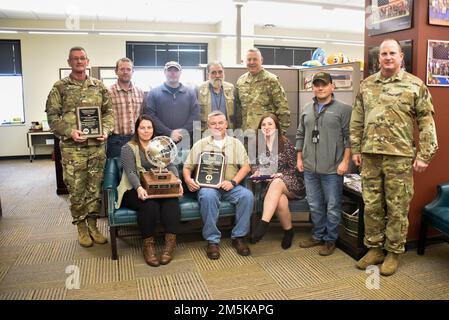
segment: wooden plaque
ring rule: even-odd
[[[98,106],[84,106],[76,108],[77,124],[77,128],[88,138],[97,138],[103,136],[102,121],[102,117],[101,108]]]
[[[202,152],[200,156],[197,170],[195,180],[200,186],[205,187],[219,188],[224,176],[225,164],[225,157],[222,153],[212,152]]]

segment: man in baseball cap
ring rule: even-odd
[[[175,61],[170,61],[165,64],[164,68],[165,82],[161,85],[151,90],[147,97],[144,113],[150,115],[155,123],[155,134],[160,135],[169,136],[177,143],[181,142],[185,143],[187,148],[191,146],[193,134],[193,125],[194,121],[200,121],[200,109],[195,90],[188,86],[184,86],[180,81],[182,70],[181,65]]]
[[[326,72],[319,72],[314,75],[312,83],[315,84],[316,81],[320,81],[325,82],[323,83],[327,85],[331,83],[332,83],[332,78],[330,74]]]
[[[343,176],[348,170],[350,161],[349,126],[352,107],[334,98],[333,92],[335,88],[330,74],[325,72],[317,72],[312,79],[312,88],[314,96],[313,101],[306,105],[301,115],[296,137],[297,161],[297,167],[299,171],[304,173],[304,179],[311,217],[313,224],[312,234],[310,238],[300,242],[299,247],[306,248],[320,246],[319,255],[328,256],[334,252],[337,239],[342,210],[341,205],[342,200]]]
[[[174,61],[170,61],[165,64],[164,71],[166,71],[170,68],[175,68],[179,71],[183,70],[182,69],[181,66],[178,62]]]

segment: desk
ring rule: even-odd
[[[363,243],[364,233],[364,204],[363,199],[361,193],[354,190],[345,186],[343,188],[343,195],[355,202],[357,205],[359,210],[358,217],[358,233],[356,238],[347,234],[343,225],[344,224],[340,224],[339,229],[339,237],[337,241],[337,246],[342,250],[355,259],[358,260],[367,252],[367,250]]]
[[[40,131],[32,132],[34,131],[30,131],[28,132],[27,133],[27,144],[29,149],[30,157],[30,162],[32,162],[35,157],[35,146],[52,145],[54,144],[54,136],[52,132],[48,131]]]

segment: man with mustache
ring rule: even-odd
[[[223,64],[219,61],[209,62],[207,66],[208,78],[198,89],[198,101],[200,106],[201,118],[201,130],[204,131],[208,128],[207,123],[207,116],[213,111],[221,111],[226,117],[230,129],[234,129],[234,88],[233,84],[224,81],[225,75]]]

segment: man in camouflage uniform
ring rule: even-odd
[[[225,75],[223,64],[221,62],[215,61],[216,62],[211,62],[207,65],[208,81],[202,83],[198,89],[198,101],[200,106],[201,118],[201,130],[204,131],[208,129],[207,120],[208,115],[213,111],[220,111],[225,114],[230,129],[234,128],[234,85],[224,81]]]
[[[105,148],[104,144],[114,125],[112,106],[107,89],[101,81],[87,76],[86,71],[89,62],[85,50],[80,47],[70,48],[68,63],[72,70],[70,76],[56,82],[50,92],[46,104],[46,110],[48,121],[53,133],[59,138],[62,158],[63,176],[69,192],[70,208],[73,219],[72,223],[77,225],[79,242],[82,247],[89,247],[93,245],[92,238],[95,243],[105,244],[107,240],[97,229],[96,222],[100,208],[100,195],[105,159]],[[87,138],[82,132],[77,129],[77,123],[76,108],[80,106],[99,106],[101,110],[101,116],[103,129],[102,136],[98,138]]]
[[[420,79],[400,69],[403,55],[399,41],[388,39],[382,42],[379,55],[380,71],[364,80],[361,85],[353,109],[350,127],[351,146],[354,164],[361,165],[363,196],[365,204],[365,234],[364,243],[369,249],[368,253],[357,262],[357,268],[365,269],[370,265],[381,264],[380,273],[387,276],[396,272],[398,265],[398,255],[404,252],[408,227],[408,216],[409,204],[413,195],[413,169],[417,172],[424,172],[438,148],[433,115],[434,111],[429,91]],[[416,119],[419,130],[419,150],[416,154],[414,136],[414,123]],[[389,253],[384,258],[383,248]]]
[[[263,69],[262,65],[263,59],[259,49],[250,49],[247,54],[246,61],[248,72],[242,75],[238,80],[236,84],[236,119],[237,127],[241,127],[243,130],[250,129],[257,130],[258,125],[262,116],[269,113],[274,114],[278,117],[282,129],[285,134],[291,122],[289,109],[285,92],[279,81],[277,76]]]

